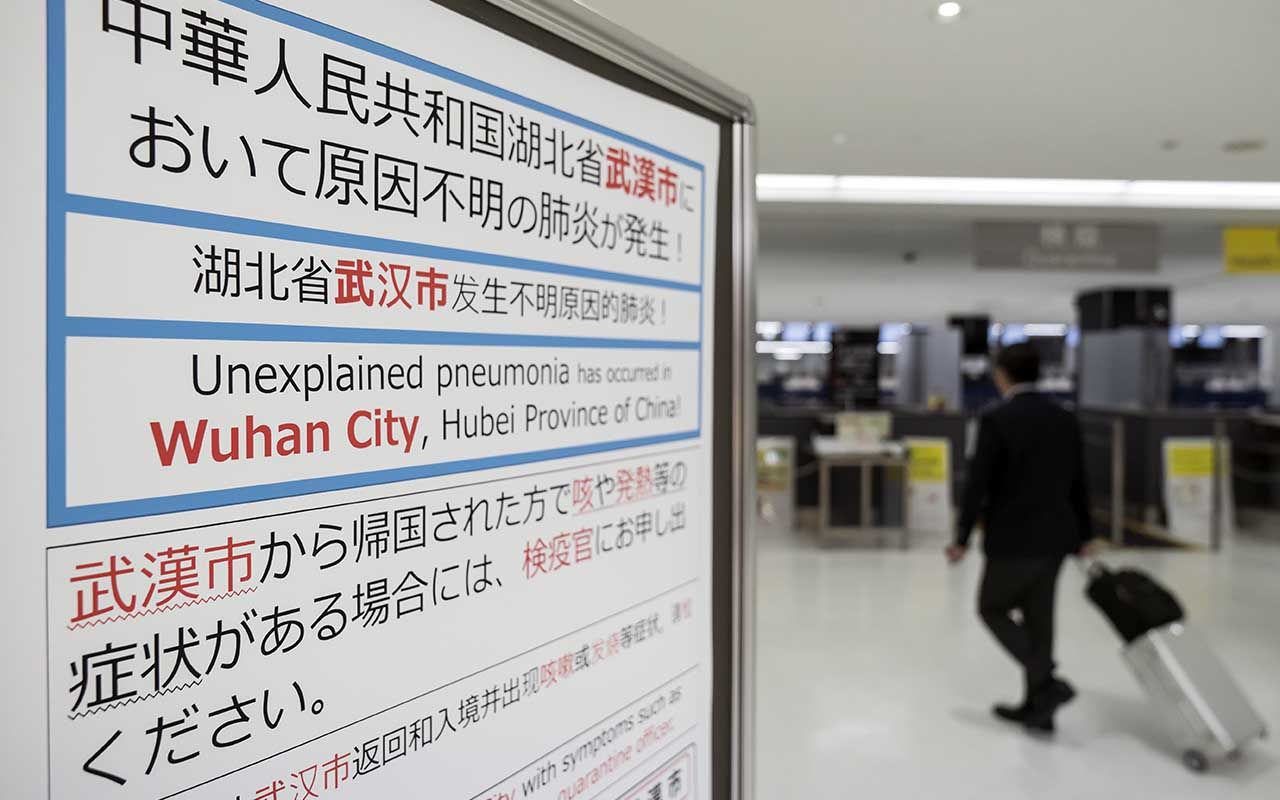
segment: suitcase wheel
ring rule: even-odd
[[[1194,772],[1201,773],[1206,771],[1208,766],[1208,759],[1204,753],[1198,750],[1192,749],[1187,749],[1182,755],[1182,763],[1189,769]]]

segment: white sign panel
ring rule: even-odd
[[[950,533],[954,527],[954,512],[951,500],[951,463],[950,440],[945,438],[923,437],[909,437],[904,440],[910,460],[908,468],[908,524],[911,530],[941,533]]]
[[[42,253],[44,305],[18,292],[5,296],[6,356],[19,390],[6,399],[6,504],[13,512],[4,599],[44,611],[11,623],[10,647],[31,662],[8,675],[24,734],[5,755],[15,797],[300,800],[307,798],[708,798],[711,683],[710,300],[719,130],[713,122],[617,85],[430,2],[258,2],[254,0],[51,0],[47,8],[45,114],[15,114],[47,148],[47,180],[24,164],[17,176],[47,187],[45,231],[27,227],[17,206],[4,223],[18,253]],[[30,20],[15,20],[7,35],[40,76]]]
[[[1170,536],[1177,541],[1207,547],[1212,546],[1214,480],[1218,480],[1219,502],[1219,523],[1223,531],[1229,534],[1234,528],[1234,497],[1232,492],[1230,442],[1224,439],[1217,441],[1218,452],[1215,457],[1215,443],[1212,437],[1164,437],[1163,442],[1164,492]]]

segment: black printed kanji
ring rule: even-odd
[[[133,38],[133,55],[135,64],[142,64],[143,42],[160,45],[166,50],[171,49],[171,15],[169,11],[141,0],[102,0],[102,31],[109,33],[121,33]],[[128,12],[122,13],[121,6]]]
[[[122,682],[133,675],[132,671],[125,668],[134,660],[137,644],[116,646],[109,642],[103,648],[81,656],[78,662],[73,661],[70,665],[73,677],[77,679],[70,691],[76,696],[71,707],[72,713],[79,710],[89,691],[89,700],[85,707],[90,708],[125,700],[136,695],[136,690],[122,688]]]
[[[473,277],[459,273],[454,276],[455,297],[452,310],[456,312],[469,311],[479,314],[479,310],[475,304],[479,284]],[[434,512],[438,514],[442,512]]]
[[[325,260],[312,256],[301,259],[292,267],[292,272],[301,272],[290,280],[296,284],[298,301],[304,303],[308,302],[325,304],[329,303],[329,276],[333,271]]]
[[[440,127],[444,128],[446,145],[460,148],[464,145],[465,106],[462,100],[458,98],[447,97],[439,90],[424,91],[424,103],[427,113],[423,126],[423,130],[430,130],[433,143],[439,143]]]
[[[397,619],[409,614],[423,611],[425,607],[425,590],[429,583],[412,571],[408,571],[393,593],[396,598],[396,615]]]
[[[314,197],[329,199],[337,196],[336,202],[340,205],[349,205],[353,196],[363,204],[368,205],[363,189],[365,182],[365,165],[370,151],[326,140],[321,142],[320,157],[321,162],[320,175]]]
[[[383,578],[358,584],[355,594],[357,607],[356,616],[360,620],[363,628],[386,623],[389,617],[389,585],[387,579]]]
[[[470,147],[471,152],[490,156],[502,160],[504,152],[503,145],[504,138],[503,111],[477,102],[471,101],[469,107]]]
[[[626,243],[624,252],[628,254],[634,253],[639,256],[647,256],[648,240],[648,227],[645,219],[633,214],[626,214],[623,219],[623,236]]]
[[[398,553],[402,551],[425,546],[426,510],[423,506],[394,510],[393,519],[394,540],[393,545],[394,551]]]
[[[576,245],[585,242],[594,248],[598,248],[596,236],[599,225],[596,219],[596,207],[586,202],[579,202],[574,205],[573,219],[570,233],[572,244]]]
[[[540,121],[527,119],[523,116],[513,117],[508,116],[507,133],[508,142],[506,160],[540,170],[542,164],[542,138]]]
[[[473,175],[470,179],[470,195],[469,214],[472,219],[479,219],[481,228],[503,229],[504,208],[503,199],[503,182],[491,179],[487,180]]]
[[[563,240],[569,233],[570,219],[569,213],[570,207],[569,203],[563,195],[553,195],[548,192],[541,192],[541,199],[539,237],[545,239]]]
[[[391,535],[389,512],[383,511],[359,515],[353,522],[353,545],[356,551],[356,561],[359,562],[362,556],[368,558],[379,559],[388,553]]]
[[[403,83],[393,82],[391,74],[388,70],[374,85],[381,90],[380,99],[375,101],[374,106],[385,113],[373,122],[376,127],[380,127],[395,116],[401,120],[413,136],[420,136],[416,122],[420,117],[419,112],[414,108],[414,104],[420,94],[411,88],[410,78],[405,77]]]
[[[435,182],[434,186],[424,199],[424,203],[430,203],[434,197],[440,196],[440,218],[442,222],[447,222],[450,203],[460,209],[466,208],[450,181],[456,178],[464,178],[464,174],[424,165],[424,169],[429,173],[432,173],[432,178]]]
[[[327,53],[323,56],[322,85],[322,103],[316,110],[322,113],[353,116],[359,123],[366,124],[369,118],[369,111],[365,103],[368,99],[368,94],[362,89],[365,85],[365,66]],[[333,104],[334,98],[346,101],[338,105]]]
[[[161,649],[159,634],[154,634],[152,643],[144,643],[144,658],[151,662],[141,674],[140,678],[152,677],[153,691],[168,689],[175,681],[178,671],[184,667],[191,682],[201,680],[202,672],[191,660],[190,651],[199,646],[202,640],[192,627],[179,627],[177,631],[177,643]],[[161,680],[161,665],[162,657],[166,657],[170,663],[168,674]]]
[[[278,41],[278,57],[276,70],[271,79],[261,87],[255,89],[255,94],[261,95],[270,91],[283,79],[293,94],[305,108],[310,109],[312,105],[301,92],[288,69],[286,54],[286,40],[281,37]]]
[[[418,180],[417,163],[381,154],[375,154],[374,173],[374,197],[376,210],[389,210],[416,216],[418,212]]]
[[[231,23],[229,18],[218,19],[210,16],[206,11],[193,12],[184,8],[183,13],[187,18],[184,22],[186,30],[180,38],[187,43],[183,65],[209,73],[215,86],[224,78],[246,83],[246,62],[249,55],[244,51],[246,30]]]
[[[602,148],[591,140],[587,139],[578,142],[576,149],[576,157],[580,179],[583,183],[600,186],[601,182],[601,158],[603,154]]]

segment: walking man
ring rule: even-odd
[[[981,416],[976,448],[969,467],[955,542],[946,549],[947,558],[953,565],[965,557],[975,523],[982,517],[985,564],[978,601],[980,616],[1005,650],[1021,665],[1025,675],[1025,694],[1021,705],[996,705],[993,711],[998,717],[1041,733],[1053,732],[1055,711],[1076,696],[1073,688],[1054,673],[1054,625],[1056,583],[1063,560],[1070,554],[1083,554],[1089,547],[1091,526],[1083,460],[1083,440],[1077,417],[1035,389],[1040,376],[1040,358],[1034,347],[1023,342],[1002,349],[996,359],[994,377],[1004,402]]]

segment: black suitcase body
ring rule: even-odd
[[[1096,562],[1090,566],[1086,592],[1091,601],[1101,610],[1126,643],[1131,643],[1151,631],[1184,619],[1183,609],[1173,594],[1144,572],[1132,569],[1111,570]]]

